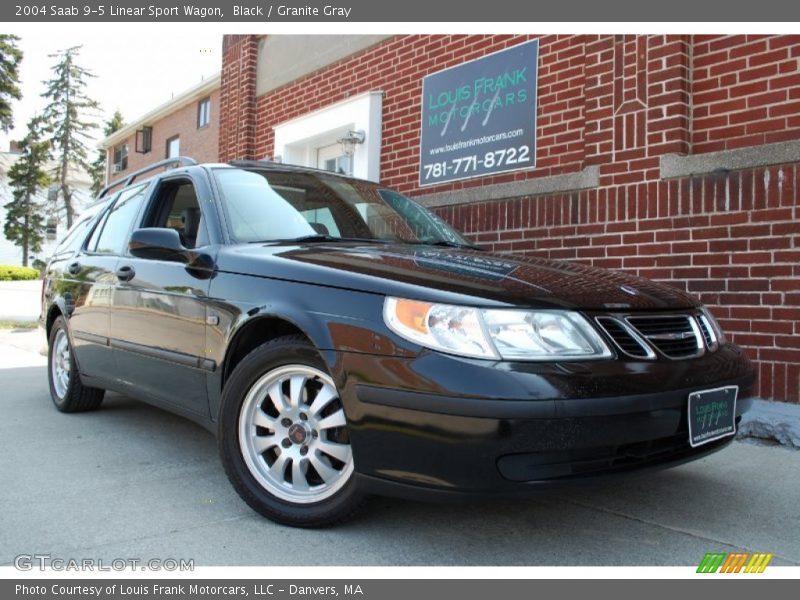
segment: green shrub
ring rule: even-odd
[[[36,280],[40,278],[41,274],[37,269],[29,267],[24,267],[8,265],[0,265],[0,281]]]

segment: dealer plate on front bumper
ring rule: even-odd
[[[689,439],[690,445],[694,447],[735,434],[735,414],[738,386],[727,386],[725,387],[691,393],[688,398],[688,411]]]

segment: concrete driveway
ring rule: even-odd
[[[47,553],[64,558],[192,558],[199,565],[697,565],[706,552],[761,551],[776,554],[772,564],[800,564],[800,453],[781,448],[757,446],[742,442],[707,459],[675,469],[572,492],[548,494],[534,499],[459,506],[433,505],[377,498],[359,518],[339,528],[319,531],[294,530],[271,523],[252,512],[229,486],[220,464],[213,436],[188,421],[117,395],[109,395],[101,411],[63,416],[50,405],[43,357],[33,352],[39,345],[33,335],[0,331],[0,437],[5,443],[0,459],[0,565],[10,565],[17,554]]]

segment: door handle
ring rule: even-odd
[[[70,274],[75,275],[79,274],[82,269],[82,267],[79,262],[76,261],[68,265],[67,269]]]
[[[123,282],[127,282],[134,278],[135,274],[134,267],[127,265],[119,267],[116,271],[116,275],[119,280]]]

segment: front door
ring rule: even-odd
[[[126,275],[117,285],[111,317],[111,328],[118,370],[127,384],[163,402],[167,402],[184,411],[207,416],[208,408],[206,385],[207,374],[216,367],[206,356],[206,319],[209,283],[208,275],[187,269],[185,263],[139,258],[126,254],[120,261],[118,270]],[[200,248],[208,244],[208,237],[195,186],[190,178],[183,176],[160,180],[142,217],[140,227],[168,227],[178,230],[184,246],[191,249]]]

